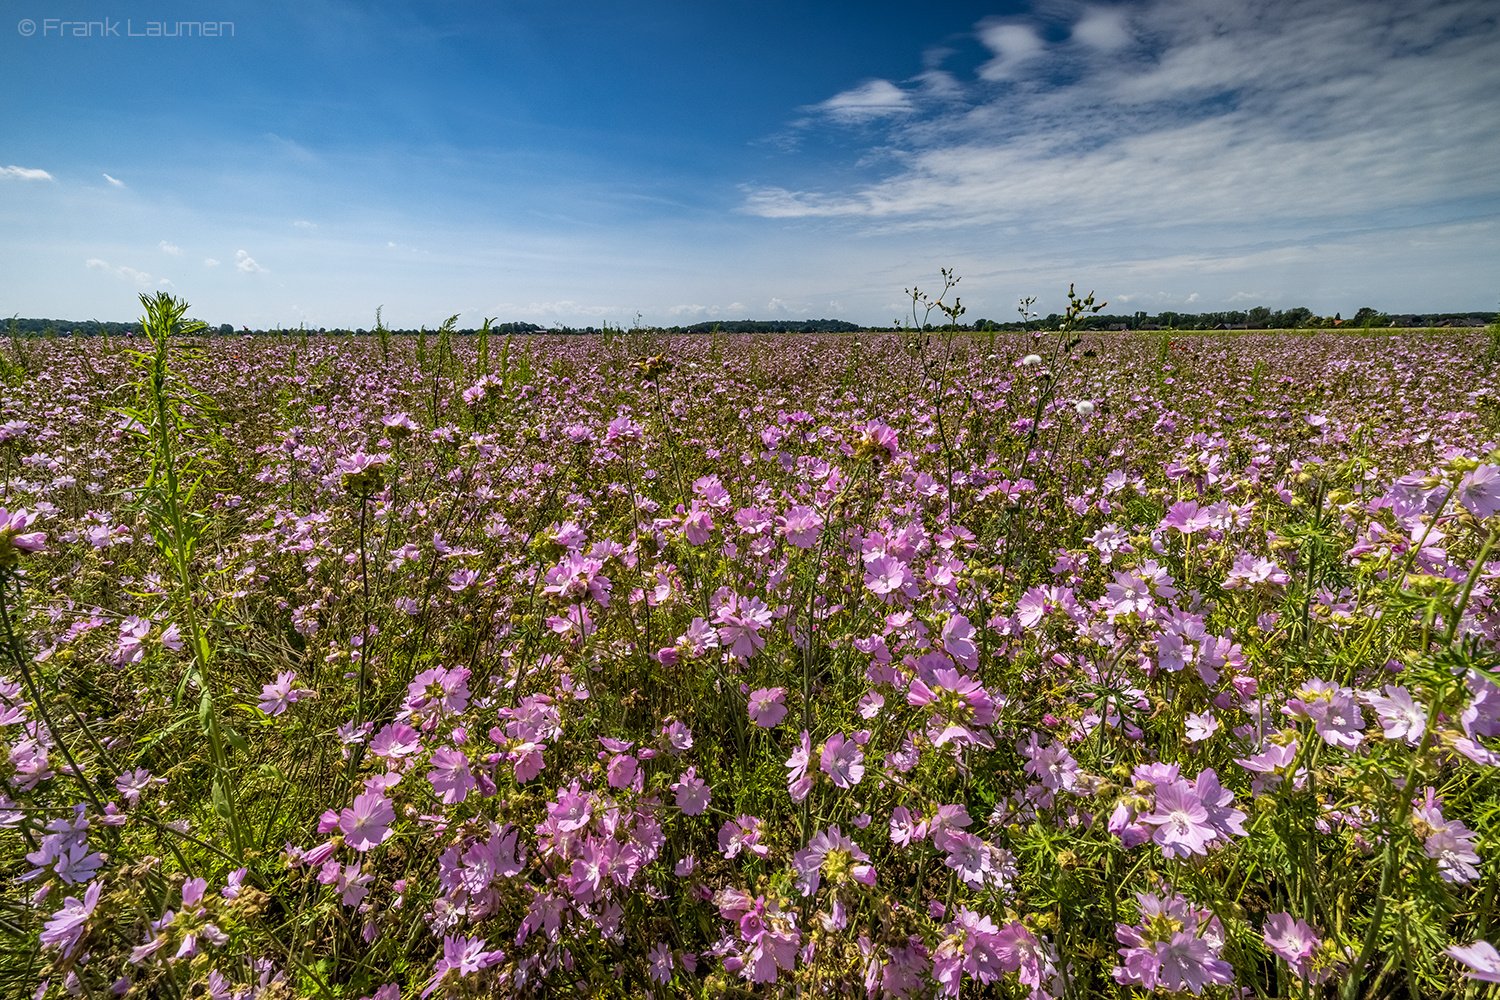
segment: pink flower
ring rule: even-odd
[[[842,733],[837,733],[829,738],[824,744],[820,757],[820,769],[829,775],[837,787],[847,789],[859,784],[864,774],[863,753],[859,745],[851,740],[846,740]]]
[[[856,843],[842,833],[839,827],[835,826],[815,834],[804,851],[796,852],[792,864],[799,874],[798,887],[803,896],[810,896],[817,892],[821,881],[822,870],[829,855],[834,854],[840,855],[843,863],[839,867],[840,871],[847,871],[854,880],[865,885],[873,885],[877,879],[875,869],[867,863],[869,859]]]
[[[899,452],[898,436],[895,430],[879,420],[870,420],[861,427],[855,427],[859,436],[857,453],[877,455],[888,460],[894,460]]]
[[[416,730],[404,723],[396,722],[388,725],[376,732],[370,743],[370,752],[378,757],[398,759],[419,752],[422,746],[420,737]]]
[[[783,687],[757,689],[749,696],[748,711],[751,719],[759,728],[772,728],[779,724],[788,712],[783,702],[786,691]]]
[[[47,921],[39,937],[42,946],[59,948],[63,958],[69,957],[78,944],[87,928],[87,923],[95,908],[102,889],[102,883],[95,881],[88,884],[82,901],[72,896],[65,897],[64,906]]]
[[[1500,983],[1500,952],[1490,943],[1479,940],[1467,946],[1451,946],[1445,949],[1445,953],[1467,967],[1467,974],[1470,979],[1483,982]]]
[[[351,806],[341,811],[339,826],[345,837],[345,842],[360,852],[367,851],[383,842],[391,836],[390,824],[395,820],[395,811],[389,800],[383,794],[367,792],[355,797]]]
[[[117,777],[115,783],[117,790],[121,793],[132,808],[136,806],[140,796],[144,792],[153,784],[165,784],[165,779],[154,778],[149,771],[143,768],[137,768],[130,772],[124,773]]]
[[[1288,913],[1282,912],[1270,916],[1263,931],[1263,939],[1271,951],[1286,961],[1301,977],[1305,978],[1309,960],[1320,944],[1319,937],[1310,925]]]
[[[19,509],[13,513],[0,506],[0,568],[13,568],[18,564],[21,552],[34,553],[44,551],[46,532],[25,532],[26,528],[38,518],[38,514]]]
[[[926,836],[926,824],[920,824],[915,822],[909,810],[904,806],[898,806],[893,811],[889,824],[891,840],[899,847],[908,847],[913,840],[920,841]]]
[[[1202,508],[1194,501],[1183,500],[1173,504],[1166,517],[1159,523],[1162,529],[1174,529],[1186,535],[1201,531],[1210,526],[1212,515],[1208,509]]]
[[[706,809],[711,799],[711,790],[705,781],[696,777],[696,767],[689,767],[678,782],[673,783],[670,787],[676,794],[676,803],[683,813],[690,816],[702,814]]]
[[[545,766],[544,745],[533,742],[522,742],[517,744],[507,753],[507,757],[513,764],[514,774],[518,783],[524,783],[539,775]]]
[[[785,763],[788,772],[788,788],[794,802],[799,804],[807,798],[813,780],[805,773],[811,761],[811,749],[809,733],[805,730],[800,735],[799,745]]]
[[[1185,737],[1190,742],[1201,742],[1207,740],[1220,728],[1220,723],[1211,709],[1202,713],[1188,713],[1185,717]]]
[[[730,593],[730,601],[719,608],[714,620],[719,624],[718,635],[724,645],[731,647],[731,652],[735,657],[749,658],[765,645],[758,631],[770,625],[772,620],[772,610],[758,598],[740,598]]]
[[[732,859],[742,851],[763,858],[769,855],[769,848],[759,843],[761,832],[761,822],[759,818],[743,814],[735,819],[726,821],[718,832],[718,841],[726,859]]]
[[[822,530],[822,518],[811,508],[799,505],[788,508],[785,515],[779,518],[779,530],[793,546],[803,549],[811,549],[817,542]]]
[[[499,950],[486,951],[484,939],[476,937],[445,936],[443,943],[443,957],[435,964],[432,977],[420,995],[423,999],[436,990],[450,972],[456,973],[458,977],[466,977],[481,970],[500,963],[504,960],[504,952]]]
[[[1387,685],[1383,688],[1385,697],[1373,692],[1360,692],[1360,699],[1376,711],[1385,738],[1392,741],[1401,740],[1412,746],[1418,745],[1425,731],[1428,717],[1425,710],[1404,686]]]
[[[433,753],[431,760],[434,769],[429,771],[427,777],[440,801],[447,805],[463,802],[470,790],[476,787],[476,783],[470,771],[467,755],[448,747],[443,747]]]
[[[296,674],[292,671],[284,671],[279,674],[274,682],[263,685],[258,708],[265,714],[275,716],[284,713],[289,705],[303,699],[318,696],[314,690],[295,688]]]
[[[1328,744],[1349,749],[1357,747],[1363,738],[1364,721],[1351,689],[1339,687],[1322,679],[1313,679],[1297,692],[1298,697],[1290,699],[1281,711],[1292,717],[1312,720],[1315,730]]]
[[[621,789],[627,787],[635,780],[638,772],[638,762],[636,756],[621,753],[613,756],[607,768],[607,779],[611,788]]]
[[[950,656],[968,669],[973,670],[978,669],[978,648],[974,640],[975,628],[967,617],[956,613],[945,623],[941,633],[943,649]]]
[[[711,512],[694,501],[692,507],[684,514],[683,527],[683,535],[689,543],[696,546],[701,545],[708,541],[714,528],[714,524]]]
[[[1156,812],[1140,818],[1141,822],[1155,826],[1153,840],[1162,847],[1164,856],[1171,858],[1207,853],[1207,843],[1214,838],[1215,830],[1208,823],[1208,813],[1199,795],[1183,781],[1173,781],[1156,787]]]
[[[649,966],[649,972],[652,979],[659,984],[664,985],[672,980],[673,957],[671,949],[665,943],[659,943],[648,952]]]
[[[1500,511],[1500,465],[1482,465],[1464,476],[1457,491],[1457,500],[1477,518],[1486,518]],[[3,518],[4,510],[0,508],[0,518]]]
[[[893,555],[880,555],[867,562],[866,567],[865,586],[882,599],[902,590],[912,578],[910,569],[906,563]]]

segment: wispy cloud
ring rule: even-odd
[[[124,182],[106,173],[101,174],[111,186],[118,188],[125,188],[126,186]]]
[[[175,245],[166,240],[161,240],[158,246],[161,251],[171,256],[180,256],[182,252],[180,246]]]
[[[1114,7],[1049,7],[1031,18],[980,22],[974,34],[995,56],[962,85],[961,101],[890,86],[911,113],[888,121],[875,141],[891,165],[883,176],[854,186],[800,189],[764,185],[745,188],[744,212],[772,218],[847,217],[881,229],[1007,224],[1026,230],[1193,226],[1295,227],[1341,220],[1410,224],[1410,214],[1475,199],[1500,208],[1500,129],[1500,26],[1485,0],[1450,0],[1417,7],[1399,0],[1267,0],[1231,5],[1212,0],[1148,0]]]
[[[236,266],[238,270],[247,273],[268,273],[268,270],[257,263],[244,249],[236,251]]]
[[[215,267],[219,266],[221,262],[217,259],[210,257],[204,259],[204,265],[207,267]]]
[[[1071,39],[1098,51],[1107,53],[1116,52],[1132,45],[1136,41],[1130,29],[1126,11],[1119,8],[1105,7],[1087,7],[1072,28]]]
[[[885,79],[875,79],[848,91],[843,92],[815,106],[814,110],[821,111],[838,120],[847,121],[865,121],[886,116],[903,114],[912,110],[914,106],[910,97],[905,91]]]
[[[0,168],[0,179],[39,180],[54,180],[51,174],[44,170],[11,165]]]
[[[1014,79],[1026,69],[1027,65],[1045,52],[1045,45],[1034,25],[1006,20],[983,23],[977,33],[979,38],[994,54],[994,58],[979,68],[978,74],[982,80],[999,81]]]
[[[85,261],[85,268],[93,270],[98,270],[109,273],[142,286],[150,286],[153,277],[149,273],[126,266],[113,266],[106,261],[98,258],[90,258]]]
[[[306,220],[296,220],[293,224],[295,227],[307,229],[316,229],[317,225],[316,224]]]

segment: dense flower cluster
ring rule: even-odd
[[[1148,337],[1073,344],[1043,336],[519,339],[500,351],[446,335],[435,344],[287,338],[235,338],[176,363],[202,396],[179,443],[203,481],[189,497],[196,547],[174,551],[135,412],[110,409],[128,368],[117,343],[33,344],[30,370],[3,387],[8,506],[0,509],[0,574],[11,650],[0,669],[0,838],[8,932],[41,954],[25,994],[357,997],[814,994],[951,998],[990,988],[1035,998],[1147,992],[1288,995],[1330,983],[1500,981],[1500,960],[1480,929],[1493,926],[1500,733],[1500,414],[1468,379],[1477,340],[1335,337],[1199,338],[1169,358]]]

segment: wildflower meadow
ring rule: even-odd
[[[141,336],[0,341],[0,642],[0,995],[43,998],[844,997],[1484,997],[1500,984],[1500,330],[1082,333],[1093,298],[1074,296],[1061,332],[965,332],[950,282],[936,302],[914,291],[915,324],[889,333],[778,336],[606,331],[604,336],[457,336],[452,323],[422,336],[206,336],[177,299],[145,296]]]

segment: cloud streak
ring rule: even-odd
[[[841,93],[817,105],[814,109],[822,112],[837,120],[849,122],[860,122],[886,116],[905,114],[913,109],[912,99],[906,92],[884,79],[876,79],[850,90]]]
[[[40,169],[20,167],[15,165],[0,167],[0,180],[8,179],[27,180],[54,180],[51,174],[44,170]]]
[[[236,268],[242,272],[247,273],[268,273],[268,270],[257,263],[245,250],[241,249],[236,251]]]

